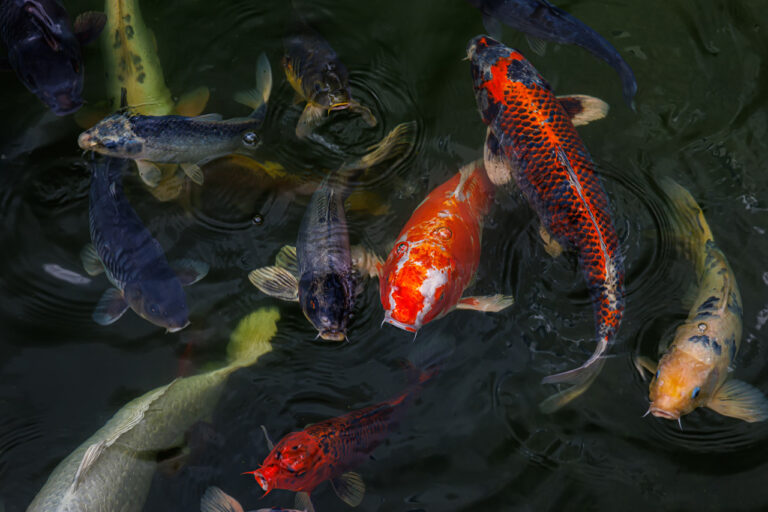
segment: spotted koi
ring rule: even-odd
[[[597,328],[597,346],[592,356],[579,368],[544,378],[543,383],[570,383],[575,385],[551,397],[541,406],[544,410],[553,411],[583,393],[598,374],[604,363],[603,356],[612,344],[619,328],[624,308],[624,273],[617,235],[613,225],[607,196],[597,175],[593,161],[575,129],[569,112],[553,93],[550,86],[521,53],[485,36],[477,36],[468,46],[474,89],[482,120],[489,127],[486,148],[486,168],[506,167],[538,216],[544,229],[560,246],[576,251],[593,303]]]

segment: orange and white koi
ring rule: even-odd
[[[432,191],[418,207],[400,234],[380,273],[380,297],[385,313],[384,322],[414,333],[427,323],[446,314],[454,309],[467,309],[498,312],[513,304],[512,296],[498,295],[483,297],[461,297],[474,277],[480,262],[482,225],[492,201],[493,189],[480,160],[462,168],[460,172]]]

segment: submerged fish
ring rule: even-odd
[[[553,252],[556,246],[575,250],[593,302],[598,340],[594,354],[580,368],[544,378],[544,383],[572,383],[571,387],[547,399],[541,406],[546,412],[555,410],[584,392],[605,364],[603,356],[615,339],[624,310],[623,264],[607,198],[588,152],[569,118],[571,114],[553,94],[549,85],[520,53],[486,36],[478,36],[471,41],[468,47],[475,93],[482,120],[489,127],[485,150],[486,167],[497,177],[506,173],[514,179],[541,221],[543,235],[548,238]]]
[[[278,255],[275,266],[256,269],[249,274],[250,281],[264,293],[283,300],[299,302],[306,317],[318,331],[321,338],[333,341],[345,340],[360,285],[361,275],[376,276],[378,259],[357,248],[354,253],[350,248],[344,203],[350,192],[349,182],[366,169],[394,159],[399,162],[410,149],[414,140],[415,123],[405,123],[397,126],[366,155],[328,175],[312,196],[300,227],[296,247],[284,246]]]
[[[209,97],[208,88],[200,87],[180,96],[178,102],[174,101],[171,91],[167,88],[157,49],[156,39],[152,31],[147,27],[142,16],[138,0],[105,0],[105,9],[107,16],[107,23],[102,40],[102,52],[107,80],[107,93],[110,112],[127,105],[134,113],[156,116],[174,114],[189,116],[196,116],[201,113]]]
[[[82,106],[83,70],[82,45],[96,38],[104,26],[105,16],[101,13],[86,13],[81,15],[72,23],[63,5],[57,0],[3,0],[0,4],[0,36],[8,52],[7,63],[15,72],[24,85],[50,108],[56,115],[64,115],[74,112]]]
[[[237,500],[227,494],[218,487],[213,486],[208,488],[201,499],[201,512],[243,512],[243,508]],[[301,510],[278,507],[273,507],[269,508],[262,508],[251,512],[314,512],[314,508],[305,508]]]
[[[30,505],[26,512],[103,512],[107,511],[138,512],[142,510],[158,463],[158,454],[178,446],[185,432],[196,423],[210,416],[214,410],[228,377],[236,370],[253,364],[272,348],[269,342],[277,332],[278,310],[274,308],[265,308],[256,311],[244,318],[232,334],[228,349],[228,365],[216,370],[190,377],[181,378],[132,400],[121,409],[100,429],[57,466]]]
[[[90,193],[89,220],[92,243],[86,246],[81,253],[84,267],[89,275],[96,275],[105,270],[108,279],[115,286],[106,291],[99,302],[93,315],[94,320],[101,325],[108,325],[116,321],[130,308],[143,318],[172,332],[182,329],[189,324],[185,295],[182,286],[191,284],[203,278],[208,272],[208,264],[191,260],[178,261],[176,273],[171,269],[159,244],[145,227],[125,196],[122,185],[122,176],[129,162],[121,159],[106,158],[91,164],[92,174]]]
[[[79,136],[78,143],[81,148],[111,156],[135,160],[142,178],[149,186],[157,186],[161,177],[161,171],[151,162],[179,163],[189,177],[198,184],[202,184],[204,175],[199,166],[215,158],[232,153],[252,154],[261,142],[260,132],[265,116],[272,83],[271,72],[267,58],[263,53],[259,58],[257,70],[257,89],[238,94],[236,100],[254,109],[249,117],[225,120],[218,114],[210,114],[194,117],[173,115],[153,116],[141,115],[126,111],[110,115]]]
[[[349,84],[349,73],[327,41],[309,27],[303,26],[300,33],[284,39],[285,53],[283,59],[283,66],[288,80],[300,99],[307,102],[296,127],[296,135],[300,138],[305,137],[322,122],[326,115],[332,111],[347,109],[360,114],[369,126],[375,126],[377,122],[370,110],[352,99]]]
[[[648,358],[638,358],[638,364],[654,374],[650,387],[650,413],[658,417],[675,420],[699,407],[707,407],[721,414],[751,422],[768,420],[768,400],[759,390],[744,382],[729,377],[742,338],[742,302],[735,276],[725,256],[717,246],[702,211],[688,191],[673,181],[669,180],[663,183],[663,188],[671,200],[676,234],[684,251],[693,263],[697,278],[697,289],[694,304],[685,322],[677,328],[673,341],[657,365]]]
[[[258,469],[244,474],[252,474],[266,494],[275,489],[297,491],[297,508],[313,509],[309,495],[321,483],[330,480],[335,492],[341,500],[353,507],[359,505],[364,497],[365,485],[360,475],[349,471],[364,461],[368,456],[387,436],[401,418],[406,406],[421,389],[422,385],[434,375],[437,370],[428,370],[420,373],[406,391],[393,399],[310,425],[298,432],[291,432],[274,445],[263,427],[270,452]]]
[[[486,174],[481,160],[465,166],[454,176],[431,192],[418,207],[400,234],[380,273],[380,295],[385,314],[385,322],[410,332],[417,332],[423,325],[456,309],[466,309],[497,312],[511,305],[513,301],[512,296],[462,297],[464,291],[474,278],[480,259],[483,220],[489,209],[493,198],[493,187]]]
[[[628,105],[634,108],[634,96],[637,90],[636,80],[630,67],[614,47],[599,34],[579,20],[545,0],[468,0],[470,4],[481,10],[487,30],[495,36],[501,33],[499,21],[526,34],[530,45],[534,52],[544,54],[544,44],[542,40],[548,40],[563,44],[572,44],[580,46],[607,63],[616,70],[621,79],[624,98]]]

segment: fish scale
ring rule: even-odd
[[[620,255],[618,238],[613,225],[607,196],[595,171],[595,167],[568,114],[554,95],[549,85],[520,53],[481,35],[470,43],[474,85],[482,118],[500,142],[503,153],[515,169],[514,178],[545,227],[561,245],[576,251],[594,305],[599,343],[597,353],[581,369],[586,368],[611,344],[618,330],[623,312],[623,267]],[[565,373],[560,376],[551,376],[550,381],[564,381]]]

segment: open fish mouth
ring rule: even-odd
[[[99,146],[98,142],[93,136],[93,135],[87,132],[82,132],[78,137],[78,146],[82,149],[86,150],[90,150],[94,148]]]
[[[328,112],[346,109],[350,106],[349,102],[340,102],[332,104],[328,109]]]
[[[671,420],[679,420],[679,414],[675,414],[665,410],[658,408],[650,407],[650,411],[653,416]]]

